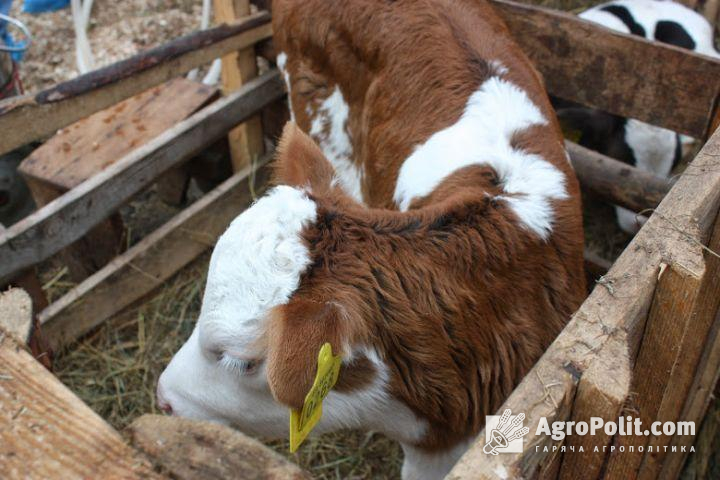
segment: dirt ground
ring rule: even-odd
[[[180,272],[150,298],[113,319],[56,357],[56,374],[96,411],[120,430],[142,413],[157,413],[154,390],[158,376],[174,353],[189,335],[199,312],[209,255],[204,255]],[[88,34],[98,67],[106,65],[199,28],[201,0],[96,0]],[[289,455],[286,441],[269,442],[271,446],[301,465],[319,479],[397,479],[399,475],[402,454],[398,445],[378,433],[340,432],[309,440],[296,455]],[[34,43],[21,66],[21,74],[26,91],[37,91],[75,76],[74,35],[69,9],[37,16],[19,13],[20,1],[16,0],[12,13],[27,23],[34,35]],[[631,239],[616,228],[613,207],[585,198],[586,245],[606,258],[614,259]],[[161,204],[150,190],[124,209],[125,214],[133,219],[133,241],[140,238],[139,232],[151,230],[178,210]],[[73,286],[62,267],[51,267],[42,275],[47,293],[53,300]],[[710,413],[699,442],[705,442],[705,451],[712,451],[718,444],[718,405]],[[599,2],[595,0],[540,0],[533,3],[576,12]],[[686,472],[685,479],[703,478],[719,468],[710,457],[705,456]]]
[[[199,29],[202,2],[198,0],[95,0],[88,30],[88,37],[98,68],[126,58],[146,49]],[[20,73],[26,91],[33,92],[72,78],[78,74],[75,61],[74,33],[70,9],[36,15],[21,13],[22,0],[14,0],[11,14],[26,23],[33,35],[33,43],[22,62]]]

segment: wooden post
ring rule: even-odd
[[[21,289],[17,288],[13,288],[6,292],[0,294],[0,329],[5,332],[11,334],[16,341],[21,344],[27,344],[32,330],[32,302],[28,293]]]
[[[235,172],[239,171],[264,152],[261,116],[255,116],[229,132],[228,137],[233,168]],[[223,93],[227,94],[236,90],[249,80],[257,76],[257,64],[254,46],[239,51],[230,53],[222,57],[222,77]],[[215,17],[217,24],[230,23],[250,14],[250,0],[214,0]]]
[[[32,267],[17,274],[8,285],[18,287],[28,294],[32,300],[32,307],[33,311],[40,311],[47,307],[49,303],[36,272],[36,268]],[[30,343],[31,348],[34,354],[38,355],[45,345],[41,347],[39,338],[33,335],[30,331],[25,341]],[[46,355],[43,363],[47,368],[51,368],[50,356]],[[5,227],[0,223],[0,233],[5,232]],[[5,290],[6,286],[0,283],[0,290]],[[4,319],[0,318],[0,325]]]

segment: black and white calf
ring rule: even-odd
[[[557,99],[554,103],[563,127],[572,131],[577,138],[573,138],[581,145],[660,176],[668,176],[675,163],[680,160],[683,142],[692,140],[669,130],[647,124],[634,119],[628,119]],[[706,19],[694,11],[678,3],[662,0],[616,0],[593,7],[581,13],[580,17],[614,30],[673,45],[715,58],[720,59],[720,53],[715,48],[713,42],[713,29]],[[616,207],[619,226],[628,233],[635,233],[644,221],[633,212],[620,207]]]

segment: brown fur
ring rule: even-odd
[[[313,378],[319,345],[329,340],[334,348],[373,347],[390,369],[390,392],[430,424],[430,431],[418,447],[434,450],[448,448],[480,432],[486,415],[495,411],[547,347],[583,299],[582,236],[578,185],[566,158],[559,129],[537,73],[509,37],[508,31],[486,2],[475,0],[325,1],[321,0],[276,0],[272,3],[277,50],[287,52],[292,85],[292,103],[300,128],[308,132],[312,119],[306,114],[338,84],[351,109],[347,127],[352,143],[354,159],[365,171],[363,190],[368,208],[360,207],[329,183],[332,169],[317,147],[301,131],[288,127],[278,155],[277,182],[311,188],[318,207],[318,222],[306,228],[305,237],[313,262],[288,306],[279,308],[270,327],[269,381],[278,400],[294,407],[301,403]],[[414,201],[410,212],[394,212],[393,192],[402,161],[433,133],[458,121],[469,96],[492,74],[492,60],[499,60],[510,72],[503,76],[524,90],[550,122],[516,134],[513,144],[542,156],[565,174],[569,199],[553,202],[555,217],[552,235],[545,242],[523,227],[507,204],[491,197],[500,192],[495,172],[487,166],[470,166],[452,173],[428,196]]]

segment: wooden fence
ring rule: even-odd
[[[715,222],[720,204],[720,133],[712,134],[720,122],[720,62],[673,47],[609,31],[568,14],[504,0],[492,1],[546,80],[548,89],[553,95],[709,140],[676,185],[570,143],[568,149],[583,189],[634,210],[655,209],[649,221],[593,291],[570,323],[505,404],[515,412],[525,412],[530,429],[524,454],[483,455],[481,441],[467,452],[448,478],[541,476],[571,478],[623,478],[637,471],[644,478],[675,478],[685,457],[678,453],[641,454],[638,446],[692,443],[693,437],[569,437],[562,443],[533,433],[541,415],[553,420],[583,420],[595,415],[612,421],[623,411],[634,411],[644,421],[681,419],[700,421],[715,383],[720,360],[717,317],[720,294],[720,229]],[[76,241],[159,178],[285,95],[278,72],[273,69],[259,77],[241,76],[242,85],[8,229],[0,232],[0,282],[9,282]],[[227,224],[251,202],[253,192],[261,192],[269,176],[264,155],[252,165],[237,163],[233,176],[50,305],[39,310],[37,316],[52,348],[62,347],[146,295],[211,246]],[[0,153],[46,137],[77,120],[224,55],[254,48],[257,54],[273,59],[269,13],[261,12],[232,23],[183,37],[134,57],[35,94],[0,102],[0,131],[10,133],[0,138]],[[551,447],[560,446],[616,446],[617,450],[565,455]],[[138,453],[118,447],[106,461],[120,466]],[[1,357],[0,371],[32,361],[9,354]],[[79,414],[85,407],[73,399],[65,408],[69,415]],[[96,418],[84,427],[88,431],[110,429]],[[48,376],[41,368],[28,368],[29,378]],[[619,455],[619,447],[634,447],[635,453]],[[0,409],[9,407],[0,395]],[[56,464],[57,472],[71,466]],[[74,462],[93,462],[80,456]],[[32,448],[22,454],[32,457]]]

